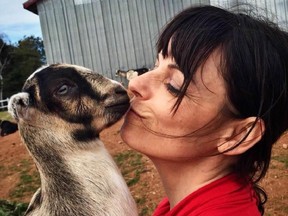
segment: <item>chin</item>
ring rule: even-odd
[[[137,140],[137,137],[139,137],[136,131],[135,130],[135,126],[132,125],[128,123],[126,119],[125,119],[123,124],[120,130],[120,135],[122,139],[126,144],[132,148],[134,147],[130,145],[131,141],[133,142],[133,140]]]
[[[138,126],[128,123],[125,118],[124,124],[121,126],[120,135],[123,141],[131,148],[135,150],[145,154],[142,150],[143,146],[144,148],[145,146],[143,143],[143,139],[140,138],[145,137],[145,136],[143,133],[144,129],[142,128],[139,132]],[[141,132],[142,130],[142,134]]]

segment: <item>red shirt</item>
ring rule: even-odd
[[[152,216],[259,216],[261,215],[257,207],[257,197],[250,183],[247,183],[243,178],[239,177],[235,174],[230,174],[209,184],[203,187],[192,193],[186,197],[170,210],[170,206],[169,202],[167,198],[163,199],[158,206]]]

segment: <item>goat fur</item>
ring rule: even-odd
[[[12,96],[9,102],[9,111],[18,123],[20,134],[38,169],[41,180],[41,186],[34,195],[26,212],[27,216],[125,216],[132,216],[137,215],[137,209],[134,201],[124,180],[115,163],[99,138],[99,133],[105,128],[113,124],[121,118],[129,108],[129,98],[124,88],[114,81],[110,80],[83,67],[64,64],[55,64],[41,68],[32,74],[26,81],[21,92]]]
[[[129,81],[136,77],[141,75],[149,71],[149,69],[147,68],[140,68],[136,69],[130,69],[126,71],[122,70],[116,70],[116,71],[115,75],[120,77],[124,77],[125,78]]]

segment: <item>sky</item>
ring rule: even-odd
[[[40,23],[38,15],[35,14],[23,8],[23,3],[28,0],[0,0],[0,34],[6,34],[8,38],[8,42],[13,44],[24,38],[24,36],[30,36],[32,35],[36,37],[42,37]]]

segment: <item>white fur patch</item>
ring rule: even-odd
[[[138,76],[138,72],[131,70],[130,70],[126,73],[126,77],[128,81],[129,81]]]
[[[78,71],[82,71],[88,73],[92,73],[92,70],[89,69],[82,66],[77,65],[73,65],[74,68]]]
[[[43,66],[42,66],[32,73],[27,79],[28,80],[32,79],[35,75],[37,73],[48,67],[49,67],[49,65],[45,65]]]
[[[107,79],[111,81],[112,83],[117,84],[122,86],[123,85],[119,82],[115,80],[107,78]]]
[[[8,103],[8,111],[12,116],[14,118],[18,118],[17,108],[17,104],[18,106],[20,99],[22,103],[24,103],[25,106],[28,106],[29,102],[29,94],[25,92],[21,92],[16,94],[11,97]]]

